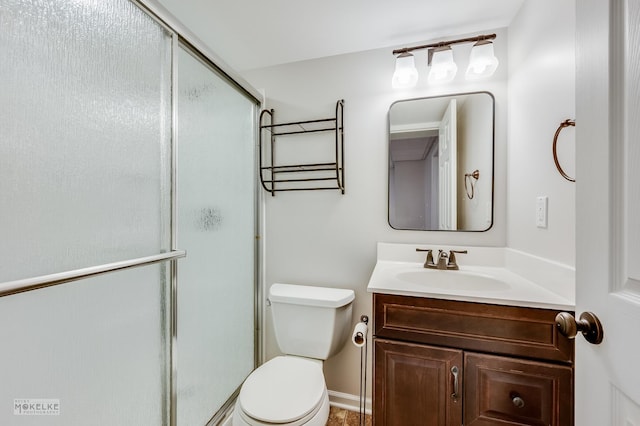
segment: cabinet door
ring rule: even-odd
[[[374,401],[373,422],[374,426],[460,426],[462,422],[462,404],[461,393],[463,388],[462,376],[462,351],[401,342],[376,339],[374,353]],[[454,395],[455,383],[453,371],[454,366],[457,371],[457,384],[458,394]]]
[[[464,369],[465,373],[464,404],[464,426],[515,425],[573,426],[573,399],[572,368],[567,366],[470,353],[465,353]]]

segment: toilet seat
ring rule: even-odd
[[[287,423],[281,423],[263,422],[252,418],[242,411],[242,410],[238,402],[236,406],[232,425],[235,426],[325,426],[329,415],[329,400],[328,395],[326,392],[322,404],[306,416],[293,422]]]
[[[326,386],[320,361],[294,356],[279,356],[267,362],[254,371],[246,380],[242,387],[236,408],[240,408],[240,415],[247,424],[263,425],[286,424],[291,426],[304,424],[316,415],[328,402]]]

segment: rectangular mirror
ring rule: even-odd
[[[393,103],[389,110],[389,147],[388,218],[391,228],[407,230],[486,231],[492,226],[493,214],[494,124],[495,109],[493,94],[486,92],[471,93],[404,100]]]

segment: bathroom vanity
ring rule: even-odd
[[[373,393],[373,426],[450,425],[542,425],[565,426],[573,425],[574,342],[557,331],[555,317],[560,311],[572,311],[572,301],[501,267],[461,267],[461,271],[437,271],[421,270],[421,263],[381,259],[379,246],[379,259],[367,289],[373,293],[374,374]],[[482,260],[483,264],[494,255],[485,255]]]

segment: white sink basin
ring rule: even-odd
[[[494,276],[488,274],[470,270],[440,270],[423,268],[422,270],[404,271],[398,271],[395,276],[398,280],[410,283],[424,286],[428,288],[453,290],[490,292],[507,290],[511,288],[510,284]]]
[[[440,298],[454,300],[557,309],[571,309],[572,305],[570,301],[502,267],[490,266],[461,265],[459,270],[441,270],[424,268],[422,263],[378,260],[367,286],[369,292],[410,296]]]

